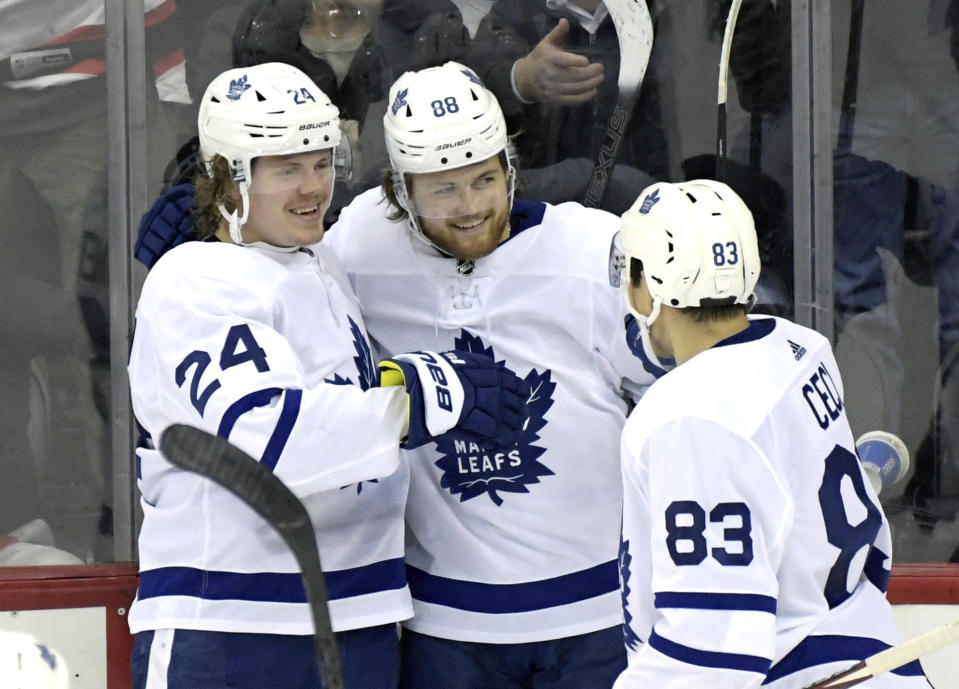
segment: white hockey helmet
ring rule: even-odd
[[[508,182],[508,200],[511,204],[515,180],[515,172],[511,161],[505,120],[498,101],[471,69],[457,62],[449,61],[441,66],[406,72],[397,79],[391,87],[384,122],[385,142],[393,174],[394,188],[399,203],[411,216],[414,230],[419,231],[410,202],[404,175],[426,173],[458,168],[481,162],[505,151]]]
[[[338,109],[307,75],[297,68],[284,63],[273,62],[228,70],[216,77],[206,89],[199,109],[198,126],[201,155],[207,170],[211,172],[210,162],[217,153],[228,161],[242,199],[242,217],[235,211],[229,214],[221,204],[220,211],[229,222],[231,239],[238,244],[242,243],[240,229],[248,218],[251,163],[255,157],[294,154],[339,147],[342,139]]]
[[[661,303],[676,308],[731,304],[752,305],[761,266],[753,217],[746,205],[728,185],[712,180],[702,179],[679,183],[656,183],[646,188],[630,209],[623,214],[621,228],[615,240],[611,258],[611,283],[629,285],[631,258],[639,259],[653,303],[653,311],[645,320],[648,326],[658,317]],[[634,314],[641,318],[632,305],[627,294],[627,302]]]
[[[29,634],[17,632],[0,631],[0,675],[5,689],[70,689],[70,676],[64,658]]]

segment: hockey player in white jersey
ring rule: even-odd
[[[816,332],[779,318],[746,316],[760,270],[755,230],[750,212],[728,186],[707,179],[678,184],[659,183],[647,188],[624,216],[611,266],[611,281],[623,284],[627,301],[658,355],[674,358],[677,367],[653,386],[631,414],[622,437],[624,512],[620,559],[629,663],[614,689],[737,689],[762,685],[777,689],[801,688],[901,641],[885,592],[892,561],[889,525],[858,460],[844,405],[842,382],[829,342]],[[876,689],[930,689],[917,662],[863,684]]]
[[[608,688],[625,665],[617,561],[621,513],[618,440],[627,409],[623,391],[638,396],[655,378],[627,348],[621,333],[626,310],[617,291],[609,287],[606,266],[618,217],[571,202],[557,206],[514,198],[515,174],[500,106],[471,70],[453,62],[401,76],[392,86],[384,124],[391,169],[383,187],[358,196],[343,212],[326,240],[345,265],[360,300],[370,336],[386,352],[403,352],[411,346],[483,352],[523,375],[532,388],[529,423],[518,442],[503,438],[492,448],[481,447],[454,431],[413,452],[407,516],[407,569],[415,615],[404,623],[402,682],[404,689],[549,686],[554,689]]]
[[[273,63],[223,72],[208,86],[199,111],[200,144],[208,175],[197,178],[197,227],[201,239],[172,249],[151,271],[142,290],[129,366],[133,409],[144,434],[135,462],[144,515],[139,543],[140,585],[129,619],[136,640],[132,663],[133,687],[181,689],[253,688],[319,689],[311,620],[297,564],[278,534],[228,491],[201,477],[175,469],[151,443],[171,423],[189,423],[224,437],[264,463],[303,500],[314,521],[347,689],[395,689],[399,655],[396,623],[412,613],[403,560],[403,513],[410,473],[398,446],[416,447],[455,426],[477,442],[521,429],[528,387],[512,373],[487,358],[466,353],[421,352],[397,356],[376,366],[358,304],[342,268],[324,245],[322,219],[332,193],[335,148],[341,140],[337,109],[300,70]]]

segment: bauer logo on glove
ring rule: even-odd
[[[530,394],[529,385],[504,366],[483,355],[462,351],[454,350],[440,353],[424,351],[402,354],[380,363],[382,385],[404,385],[409,395],[409,430],[405,445],[409,450],[420,446],[456,427],[463,433],[480,441],[493,439],[505,445],[516,441],[528,417],[526,403]]]

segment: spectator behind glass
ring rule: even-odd
[[[542,167],[542,173],[525,174],[530,195],[553,202],[583,199],[589,175],[605,139],[607,125],[616,102],[619,61],[619,46],[616,30],[605,6],[598,0],[495,0],[487,16],[481,21],[468,61],[501,102],[510,132],[518,132],[514,142],[520,159],[521,171]],[[653,51],[635,109],[619,153],[604,208],[619,213],[629,207],[638,189],[668,174],[669,162],[657,83],[657,47],[654,39]]]
[[[345,3],[332,0],[255,0],[247,4],[224,5],[210,16],[204,34],[213,37],[209,45],[201,48],[193,80],[204,84],[229,66],[249,66],[277,60],[300,68],[340,106],[343,128],[350,142],[352,180],[337,179],[337,188],[327,216],[327,225],[335,221],[340,209],[358,192],[377,185],[387,162],[382,133],[386,94],[392,80],[404,71],[463,57],[469,46],[469,35],[457,6],[448,0],[424,0],[414,3],[403,0],[354,0]],[[182,147],[166,176],[167,186],[185,182],[195,173],[196,137]],[[225,31],[232,35],[228,43],[223,40]]]
[[[0,190],[0,235],[5,249],[0,253],[0,303],[5,317],[0,352],[0,534],[19,533],[38,517],[50,524],[41,540],[44,546],[57,545],[84,559],[112,557],[111,472],[107,421],[111,418],[107,247],[107,103],[103,0],[8,0],[0,4]],[[182,79],[183,57],[178,36],[172,28],[177,16],[174,0],[147,0],[144,4],[148,63],[156,79],[148,83],[147,114],[152,133],[150,152],[165,141],[164,117],[189,99]]]

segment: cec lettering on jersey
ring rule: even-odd
[[[818,369],[802,387],[802,393],[818,424],[824,430],[829,427],[830,423],[838,419],[843,409],[843,403],[837,387],[825,364],[820,362]]]

